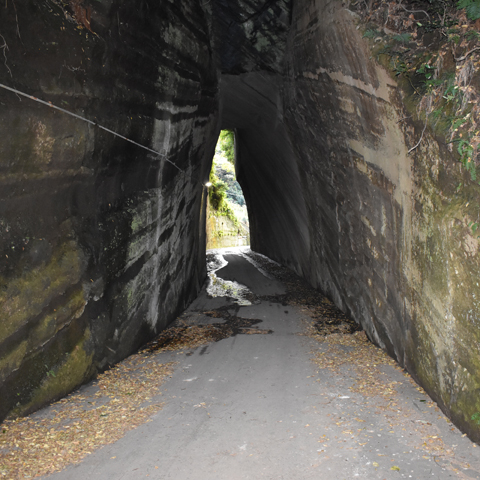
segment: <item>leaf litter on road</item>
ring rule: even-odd
[[[99,447],[117,441],[128,431],[147,421],[151,416],[162,408],[159,389],[167,376],[171,375],[174,363],[159,364],[153,359],[141,354],[135,354],[111,369],[99,375],[95,383],[96,394],[85,396],[79,390],[52,405],[49,409],[27,417],[5,421],[0,428],[0,477],[11,479],[29,478],[49,474],[60,470],[72,463],[76,463]]]
[[[456,445],[447,445],[444,441],[437,425],[418,419],[418,411],[414,411],[411,406],[401,402],[398,390],[403,382],[391,380],[385,372],[392,369],[402,372],[404,379],[416,389],[423,398],[419,401],[428,408],[433,408],[439,419],[450,423],[426,393],[398,363],[368,339],[366,334],[358,324],[343,313],[326,297],[320,291],[316,290],[290,270],[250,250],[247,255],[269,273],[284,283],[288,293],[269,299],[287,305],[293,305],[299,307],[305,315],[305,335],[317,341],[319,346],[312,352],[313,361],[320,370],[328,370],[337,377],[348,378],[350,391],[372,401],[363,407],[366,412],[371,405],[375,415],[382,413],[389,424],[390,429],[398,428],[412,435],[408,441],[411,448],[418,450],[423,459],[434,462],[442,468],[454,472],[458,478],[471,479],[468,473],[463,472],[473,467],[457,456],[455,450]],[[343,430],[343,434],[348,434],[362,448],[369,444],[359,436],[366,429],[357,429],[357,435],[351,430]],[[351,422],[345,418],[335,424],[342,429]],[[400,471],[400,466],[395,465],[387,468],[393,471]],[[379,467],[378,462],[372,462],[373,467]],[[353,418],[358,422],[365,422],[360,418]],[[480,471],[475,470],[473,474],[480,475]]]
[[[96,449],[120,439],[130,430],[148,421],[150,417],[162,408],[162,404],[157,397],[161,395],[159,389],[166,377],[172,374],[175,363],[159,364],[155,356],[161,352],[190,350],[238,334],[267,334],[273,332],[255,326],[260,320],[242,319],[222,309],[204,312],[207,317],[228,319],[224,324],[200,325],[188,325],[188,317],[180,318],[137,353],[98,376],[95,384],[97,391],[93,396],[84,396],[79,390],[52,405],[48,415],[44,417],[42,412],[23,418],[5,421],[0,427],[0,478],[17,479],[30,478],[50,474],[61,470],[70,464],[77,463]]]
[[[150,417],[161,409],[163,404],[159,402],[160,388],[166,378],[172,374],[175,362],[161,364],[156,361],[155,355],[162,352],[194,348],[218,340],[218,331],[212,325],[189,326],[176,322],[140,351],[98,376],[95,385],[97,391],[91,396],[82,395],[81,391],[77,391],[52,405],[47,416],[43,417],[43,412],[15,420],[7,420],[0,426],[0,478],[17,479],[30,478],[49,474],[61,470],[70,464],[78,462],[98,448],[118,440],[124,436],[126,432],[148,421]]]

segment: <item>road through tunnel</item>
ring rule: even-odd
[[[291,267],[301,274],[308,260],[309,242],[306,211],[299,174],[296,163],[292,162],[293,149],[283,123],[279,117],[278,107],[280,100],[276,76],[262,73],[252,73],[238,76],[223,76],[220,85],[222,124],[229,128],[235,127],[235,164],[237,176],[245,197],[249,214],[251,233],[251,245],[254,250],[265,253],[274,248],[278,260]]]
[[[471,207],[478,199],[477,187],[460,168],[445,139],[431,132],[404,84],[371,53],[377,44],[390,41],[387,32],[372,41],[362,35],[366,28],[363,6],[338,1],[282,0],[253,1],[225,0],[172,2],[168,1],[28,2],[0,6],[0,45],[5,61],[0,64],[1,85],[32,96],[22,99],[4,87],[0,89],[1,170],[0,237],[1,241],[0,416],[26,413],[64,394],[126,356],[166,327],[197,295],[205,279],[206,180],[220,129],[236,130],[236,172],[248,205],[252,248],[291,268],[335,301],[338,307],[360,323],[370,338],[404,366],[452,418],[474,438],[479,439],[480,331],[478,324],[478,241],[467,224],[477,215]],[[49,108],[49,102],[77,116]]]

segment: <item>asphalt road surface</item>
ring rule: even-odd
[[[223,267],[216,271],[217,277],[242,284],[256,295],[270,297],[245,306],[239,306],[232,297],[209,297],[204,291],[183,316],[202,319],[202,312],[223,307],[226,315],[257,320],[255,330],[240,334],[188,351],[158,353],[160,362],[177,361],[173,375],[162,387],[163,409],[148,422],[128,432],[121,440],[95,451],[81,462],[47,478],[54,480],[125,480],[146,478],[168,480],[322,479],[326,480],[359,479],[480,479],[480,449],[453,426],[430,400],[409,381],[401,370],[388,365],[381,368],[386,380],[396,386],[395,399],[387,409],[383,398],[360,393],[351,388],[355,380],[350,371],[354,366],[345,365],[339,373],[318,367],[312,360],[313,352],[328,348],[311,337],[304,335],[306,315],[302,308],[277,302],[273,297],[285,293],[285,286],[260,272],[242,253],[246,249],[234,250],[223,251]]]

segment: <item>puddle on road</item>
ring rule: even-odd
[[[207,294],[213,297],[226,297],[233,298],[235,303],[241,306],[247,306],[252,305],[252,302],[248,299],[254,297],[254,294],[244,285],[234,281],[225,280],[217,276],[215,272],[227,265],[228,263],[220,253],[213,251],[211,253],[207,253],[207,267],[208,277]]]
[[[207,287],[207,293],[213,297],[229,297],[234,299],[234,302],[241,306],[248,306],[253,303],[246,298],[252,295],[252,292],[245,286],[234,281],[228,281],[216,276],[215,272],[209,272],[209,283]]]

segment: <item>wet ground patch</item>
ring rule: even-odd
[[[186,312],[175,321],[170,327],[165,330],[145,347],[142,352],[148,353],[160,351],[169,351],[190,349],[194,349],[212,342],[216,342],[228,338],[243,334],[271,334],[274,330],[259,328],[257,325],[263,321],[259,319],[248,319],[242,318],[231,312],[237,310],[229,306],[203,312]],[[205,325],[205,319],[218,319],[219,321],[209,322]]]
[[[207,253],[207,268],[208,276],[206,289],[209,296],[212,297],[225,297],[240,306],[248,306],[259,302],[258,297],[254,294],[244,285],[235,281],[227,280],[217,276],[216,272],[228,264],[224,259],[223,256],[217,253],[209,252],[211,253]]]
[[[312,333],[324,336],[337,333],[344,334],[351,334],[363,330],[360,325],[341,311],[321,292],[312,287],[304,280],[289,269],[280,265],[261,255],[251,251],[243,253],[249,257],[253,263],[258,265],[262,269],[286,285],[287,289],[287,293],[282,295],[258,297],[262,300],[280,303],[285,306],[290,305],[300,307],[313,321],[309,327]]]

